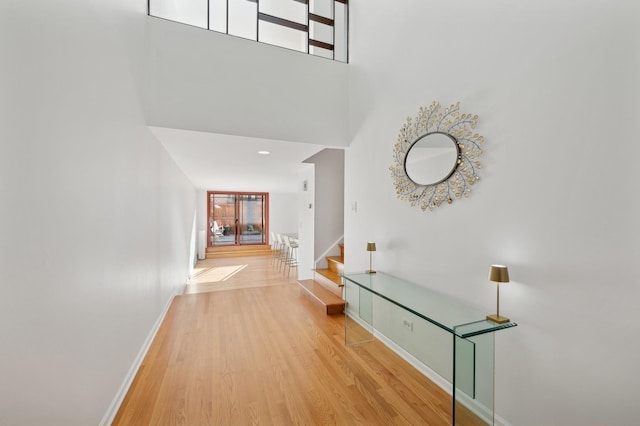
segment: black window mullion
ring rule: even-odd
[[[309,20],[316,22],[318,22],[328,26],[334,26],[335,22],[335,20],[330,18],[327,18],[323,16],[314,14],[309,14]]]
[[[258,15],[259,20],[261,20],[293,29],[301,31],[308,31],[308,26],[304,24],[297,22],[277,17],[267,14],[259,12]]]
[[[334,50],[334,46],[331,44],[315,40],[311,39],[310,39],[309,43],[313,46],[322,48],[326,50]]]

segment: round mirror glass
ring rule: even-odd
[[[438,183],[448,178],[453,171],[457,167],[458,153],[457,145],[453,137],[443,133],[430,133],[420,138],[408,151],[405,160],[405,168],[407,176],[415,183],[421,185],[430,185]]]

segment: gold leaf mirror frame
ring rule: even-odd
[[[392,177],[396,190],[397,197],[408,202],[413,206],[419,206],[423,211],[430,210],[443,204],[451,204],[455,198],[468,197],[471,190],[471,186],[479,180],[478,171],[481,167],[481,163],[476,159],[484,153],[480,147],[484,140],[483,136],[473,131],[477,126],[478,115],[460,113],[460,102],[443,109],[439,102],[435,101],[428,107],[421,107],[415,119],[408,117],[406,122],[400,130],[397,141],[394,147],[394,164],[390,168]],[[436,182],[427,184],[415,182],[407,173],[407,157],[413,146],[419,141],[432,134],[443,134],[451,138],[456,145],[458,155],[455,164],[449,173]]]

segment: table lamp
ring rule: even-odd
[[[499,311],[499,291],[500,283],[509,283],[509,277],[508,268],[503,265],[491,265],[488,279],[491,281],[496,282],[497,288],[497,307],[496,314],[488,315],[486,319],[499,324],[507,323],[511,319],[504,317],[500,316]]]
[[[373,274],[377,272],[376,271],[372,269],[372,252],[375,252],[376,250],[376,246],[375,242],[368,242],[367,245],[367,250],[370,254],[370,266],[369,270],[364,271],[369,274]]]

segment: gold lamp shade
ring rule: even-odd
[[[501,283],[509,283],[509,277],[508,268],[503,265],[491,265],[489,273],[489,280],[494,282]]]
[[[497,283],[497,307],[496,314],[488,315],[486,319],[499,324],[507,323],[511,320],[506,317],[500,316],[499,311],[499,291],[500,283],[509,283],[509,277],[508,268],[503,265],[491,265],[488,278],[489,280]]]
[[[376,243],[374,242],[368,242],[367,245],[367,250],[370,254],[370,267],[368,270],[364,271],[369,274],[375,274],[376,272],[372,267],[372,252],[376,251]]]

